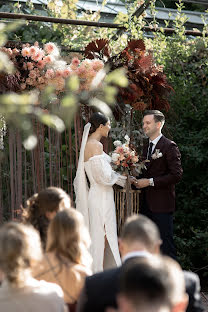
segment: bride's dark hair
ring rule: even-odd
[[[106,125],[107,121],[108,123],[108,118],[101,113],[99,112],[95,112],[97,113],[93,113],[90,118],[89,121],[91,123],[91,127],[89,133],[91,134],[96,131],[97,127],[98,129],[101,124],[104,125]]]

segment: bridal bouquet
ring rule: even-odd
[[[111,159],[113,169],[117,171],[124,172],[133,173],[131,172],[136,171],[137,174],[139,174],[143,168],[146,168],[145,165],[146,160],[141,160],[139,156],[137,154],[135,150],[130,144],[130,139],[127,134],[124,138],[126,143],[122,143],[122,142],[118,140],[114,141],[115,150],[112,152]]]

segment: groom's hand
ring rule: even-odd
[[[137,180],[135,177],[131,176],[130,175],[129,180],[131,184],[135,184]]]
[[[134,185],[138,188],[144,188],[149,186],[150,184],[150,180],[148,179],[143,178],[145,179],[139,179],[134,182]]]

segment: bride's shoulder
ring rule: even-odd
[[[102,143],[96,140],[91,139],[93,140],[88,140],[88,141],[85,148],[85,161],[92,157],[96,155],[102,155],[103,153],[103,147]]]
[[[95,150],[102,152],[103,152],[103,147],[102,143],[94,139],[91,139],[87,141],[86,147],[87,151],[88,149],[92,151],[97,151]]]

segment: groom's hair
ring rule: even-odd
[[[144,112],[144,116],[149,115],[153,115],[154,117],[155,122],[161,122],[163,127],[164,124],[165,122],[165,117],[163,113],[161,111],[157,110],[147,110]]]
[[[157,225],[148,218],[146,216],[140,215],[133,215],[128,218],[127,219],[122,230],[120,237],[123,241],[125,241],[130,244],[136,242],[140,242],[150,251],[157,245],[161,243],[161,240],[159,231]]]

